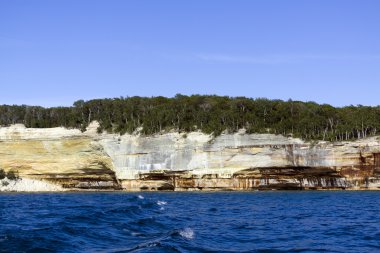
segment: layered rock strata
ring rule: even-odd
[[[151,190],[257,190],[290,189],[380,189],[380,141],[375,137],[352,142],[336,143],[321,142],[311,143],[294,138],[268,134],[245,134],[243,130],[234,134],[223,134],[215,138],[199,132],[183,133],[168,133],[151,136],[132,135],[96,134],[97,123],[92,123],[86,132],[61,128],[43,129],[28,129],[20,125],[0,128],[0,167],[6,170],[17,170],[22,178],[46,182],[65,190],[126,190],[130,191]]]
[[[103,151],[103,147],[89,135],[83,134],[78,130],[69,130],[61,128],[45,129],[27,129],[21,125],[15,125],[7,128],[0,128],[0,167],[7,171],[17,171],[21,178],[33,179],[34,181],[39,180],[59,186],[63,189],[118,189],[120,185],[115,175],[111,158]]]

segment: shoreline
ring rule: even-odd
[[[375,192],[380,191],[380,189],[316,189],[298,190],[294,189],[290,190],[279,189],[263,190],[211,190],[189,191],[139,191],[117,190],[85,190],[81,189],[81,190],[54,191],[0,191],[0,195],[4,194],[13,193],[11,194],[18,193],[35,194],[42,193],[53,193],[51,194],[58,193],[133,193],[138,194],[143,193],[141,194],[148,193],[247,193],[268,192],[361,192],[365,191],[370,192]]]

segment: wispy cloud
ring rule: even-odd
[[[297,63],[309,61],[328,60],[342,61],[343,60],[351,61],[380,60],[380,55],[367,55],[363,54],[341,55],[315,54],[286,54],[272,55],[250,56],[229,55],[223,54],[197,54],[196,57],[199,60],[210,62],[229,63],[235,63],[258,64],[274,64],[293,63]]]

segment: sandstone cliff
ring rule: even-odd
[[[116,189],[131,190],[218,190],[311,189],[380,189],[380,141],[375,137],[353,142],[335,143],[320,142],[310,143],[297,139],[268,134],[246,134],[242,131],[234,134],[223,134],[217,138],[198,132],[184,133],[169,133],[153,136],[102,134],[96,134],[97,123],[92,123],[86,132],[61,128],[43,129],[28,129],[20,125],[0,128],[0,167],[6,170],[17,170],[24,181],[25,186],[27,180],[39,181],[59,188],[50,187],[51,190],[76,190],[93,189],[112,190]],[[9,189],[21,189],[15,186]]]

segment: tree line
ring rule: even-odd
[[[298,137],[308,140],[321,140],[338,141],[358,139],[376,135],[380,125],[380,106],[373,107],[360,105],[354,106],[336,107],[326,104],[319,104],[312,102],[273,100],[262,98],[233,97],[209,95],[197,95],[187,96],[179,94],[172,98],[162,97],[124,97],[109,99],[79,100],[69,107],[58,107],[46,108],[38,106],[16,105],[0,105],[0,125],[7,126],[12,124],[21,123],[30,128],[45,128],[56,127],[77,128],[84,131],[91,121],[95,120],[100,123],[99,132],[105,131],[119,134],[131,133],[139,129],[142,134],[148,135],[173,130],[182,132],[199,131],[206,133],[212,133],[216,136],[225,131],[232,133],[244,127],[248,133],[270,133]]]

